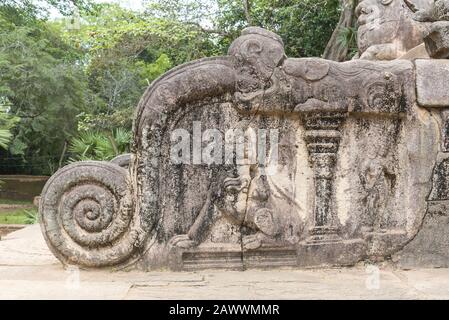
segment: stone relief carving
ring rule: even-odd
[[[447,142],[448,118],[447,80],[449,76],[447,66],[447,60],[416,60],[417,74],[417,87],[418,103],[423,107],[427,107],[429,111],[437,120],[439,125],[437,154],[433,174],[431,191],[427,199],[427,210],[418,234],[400,251],[392,257],[398,265],[405,268],[422,267],[448,267],[449,252],[447,248],[448,241],[447,237],[448,207],[446,198],[448,146]],[[447,59],[449,55],[449,24],[448,20],[449,2],[436,0],[427,9],[417,8],[414,18],[417,21],[430,23],[423,35],[426,50],[431,58],[438,59]]]
[[[149,87],[140,101],[136,114],[132,154],[107,163],[99,162],[83,162],[62,168],[48,182],[43,193],[40,209],[42,231],[50,248],[64,264],[76,264],[87,267],[124,266],[132,265],[146,270],[167,267],[177,270],[194,270],[204,268],[242,269],[256,267],[296,266],[301,267],[352,265],[365,259],[382,260],[401,251],[418,233],[427,212],[446,211],[446,204],[441,204],[447,173],[445,160],[436,159],[443,143],[438,133],[442,131],[438,114],[417,103],[415,72],[417,67],[410,61],[395,59],[422,42],[419,23],[411,16],[425,1],[411,1],[388,0],[363,0],[357,9],[361,27],[359,41],[361,59],[341,63],[315,58],[289,58],[285,56],[282,40],[274,33],[255,27],[248,28],[234,41],[225,57],[207,58],[180,66],[168,72]],[[182,150],[185,162],[173,162],[173,132],[180,129],[189,139],[203,129],[214,129],[218,135],[237,130],[244,132],[241,142],[245,155],[258,154],[259,149],[249,143],[253,129],[276,130],[278,140],[265,142],[267,161],[238,161],[234,153],[226,163],[205,163],[202,152],[208,141],[200,137],[198,146],[191,142]],[[200,149],[199,155],[188,153],[196,148]],[[368,60],[395,60],[380,63]]]
[[[434,0],[430,7],[426,8],[417,8],[414,18],[415,20],[425,22],[434,22],[444,20],[449,21],[449,2],[446,0]]]
[[[123,168],[128,169],[130,164],[132,154],[121,154],[111,160],[112,163],[114,163]]]
[[[417,8],[428,9],[433,0],[362,0],[356,8],[356,15],[358,18],[358,43],[360,58],[370,60],[393,60],[399,58],[423,42],[422,36],[425,26],[413,19],[413,15]]]
[[[107,265],[116,265],[122,263],[131,257],[133,253],[142,243],[143,231],[140,227],[138,219],[133,213],[133,203],[126,180],[127,174],[125,170],[115,165],[101,162],[83,162],[70,165],[58,171],[51,179],[43,191],[44,197],[40,202],[39,212],[43,213],[41,223],[47,231],[44,235],[53,253],[66,264],[77,264],[89,267],[101,267]]]
[[[445,59],[449,57],[449,1],[445,0],[434,0],[430,7],[418,10],[414,16],[414,20],[422,22],[430,22],[432,23],[428,29],[424,34],[424,40],[427,51],[430,57],[438,59]]]

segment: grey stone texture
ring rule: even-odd
[[[415,13],[414,18],[416,21],[425,22],[430,22],[432,23],[424,33],[424,42],[427,50],[430,57],[437,59],[444,59],[449,58],[449,0],[434,0],[430,7],[426,8],[422,8]]]
[[[440,153],[438,159],[437,164],[434,169],[432,187],[428,200],[428,205],[427,212],[420,230],[415,238],[393,257],[393,260],[397,261],[400,267],[408,269],[419,267],[424,267],[449,268],[449,235],[448,231],[449,225],[449,178],[449,153]]]
[[[430,57],[437,59],[445,59],[449,58],[449,21],[440,21],[433,23],[429,31],[424,39],[426,47]]]
[[[417,7],[418,11],[415,13],[414,18],[415,20],[423,22],[449,21],[449,0],[433,0],[430,6],[426,8],[424,7]]]
[[[424,107],[449,107],[449,92],[448,88],[449,80],[449,60],[435,60],[416,60],[416,82],[418,103]]]
[[[111,162],[123,168],[128,169],[131,161],[131,157],[132,155],[128,153],[129,154],[123,154],[119,155],[111,160]]]
[[[231,45],[227,56],[202,59],[177,67],[158,79],[148,88],[137,107],[131,156],[127,157],[128,169],[119,166],[120,162],[80,162],[61,169],[47,182],[40,203],[41,227],[50,249],[63,264],[95,268],[107,267],[149,270],[166,269],[189,271],[204,269],[238,270],[285,267],[302,268],[349,266],[367,260],[379,262],[392,258],[401,266],[426,264],[434,266],[447,264],[447,229],[445,225],[449,196],[449,113],[446,109],[447,61],[397,59],[422,44],[422,25],[412,17],[419,5],[431,5],[431,1],[375,1],[363,0],[357,9],[361,26],[359,42],[361,59],[341,63],[315,58],[290,58],[285,55],[282,39],[272,32],[256,27],[247,28]],[[206,129],[215,129],[219,133],[242,131],[243,153],[248,156],[256,149],[249,143],[254,132],[260,129],[276,132],[277,142],[267,139],[268,161],[237,161],[232,155],[225,164],[204,161],[204,156],[188,153],[185,163],[173,161],[173,132],[184,132],[189,138]],[[209,146],[203,137],[200,148]]]

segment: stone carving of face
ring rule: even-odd
[[[412,19],[413,13],[411,7],[421,8],[427,6],[432,0],[362,0],[356,8],[356,15],[358,18],[358,47],[361,54],[367,50],[371,46],[387,44],[395,44],[399,49],[404,51],[404,53],[422,43],[421,29],[418,23]]]
[[[237,68],[241,68],[237,85],[240,92],[252,92],[263,89],[266,82],[269,81],[273,73],[273,71],[284,58],[285,56],[282,40],[275,34],[266,30],[256,27],[249,27],[242,31],[242,35],[234,41],[229,49],[228,54],[235,57],[237,64]]]

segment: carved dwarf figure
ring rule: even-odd
[[[253,250],[265,245],[272,246],[281,246],[294,244],[299,241],[300,224],[298,216],[293,212],[275,211],[276,206],[273,206],[271,186],[265,173],[266,168],[257,164],[251,164],[246,151],[244,163],[237,165],[237,177],[226,177],[218,190],[211,188],[206,200],[196,220],[186,235],[177,235],[170,240],[169,246],[187,249],[199,245],[203,240],[203,236],[207,233],[207,229],[213,224],[210,209],[214,205],[228,221],[235,225],[244,227],[245,231],[242,240],[242,247],[247,250]]]

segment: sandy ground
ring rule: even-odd
[[[104,271],[86,271],[75,268],[64,269],[49,251],[42,236],[38,224],[6,235],[0,242],[0,299],[252,299],[449,299],[449,269],[396,270],[390,267],[359,266],[354,268],[315,270],[281,270],[265,271],[253,270],[242,272],[216,271],[205,271],[192,273],[123,271],[118,272]]]

